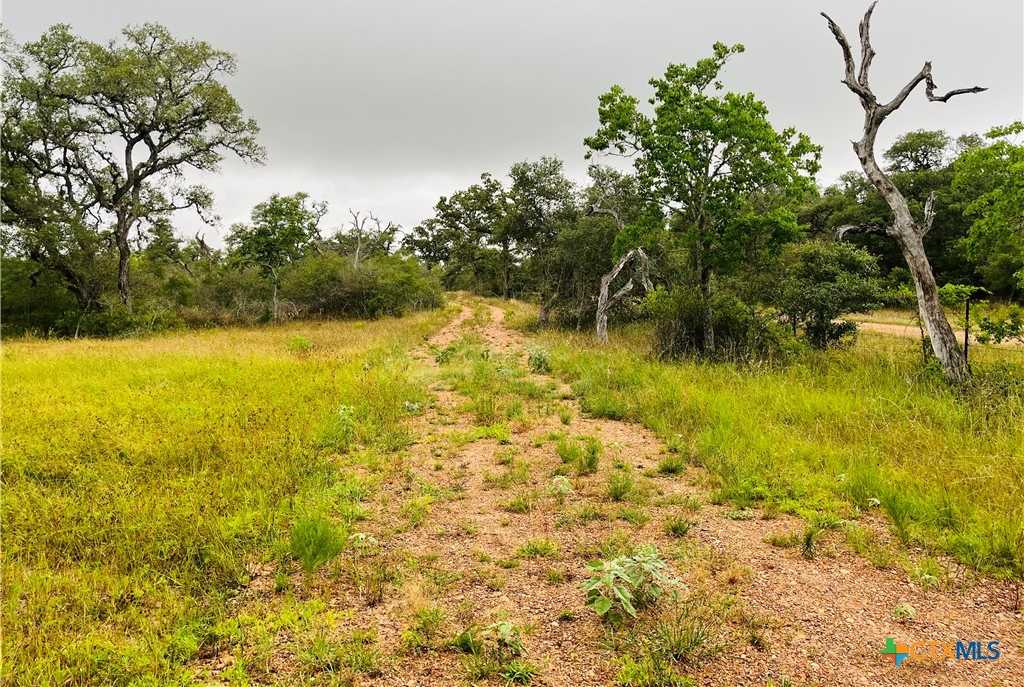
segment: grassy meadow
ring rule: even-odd
[[[571,384],[588,413],[640,422],[656,431],[672,448],[709,471],[718,498],[747,506],[798,514],[819,523],[883,512],[900,542],[950,554],[973,568],[998,576],[1020,580],[1024,563],[1024,351],[976,347],[971,355],[978,381],[974,389],[958,395],[934,371],[922,367],[918,341],[864,332],[851,350],[806,353],[788,365],[753,368],[691,362],[667,363],[651,359],[647,330],[640,326],[613,332],[611,345],[600,347],[590,335],[541,334],[538,338],[550,350],[553,369]],[[857,549],[865,548],[864,541],[851,541]]]
[[[426,396],[421,380],[411,373],[407,352],[445,319],[442,311],[368,322],[313,322],[273,327],[192,332],[137,339],[65,341],[14,340],[3,345],[3,684],[177,684],[182,664],[192,659],[225,614],[225,600],[248,578],[250,566],[288,547],[288,528],[295,519],[328,517],[343,524],[358,515],[358,500],[373,488],[373,478],[355,469],[405,445],[411,439],[403,421]]]

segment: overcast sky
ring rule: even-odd
[[[258,121],[269,160],[257,168],[226,159],[220,174],[204,180],[213,190],[222,228],[204,231],[213,239],[273,192],[305,191],[330,203],[329,228],[344,221],[346,207],[370,210],[410,228],[429,215],[438,197],[473,182],[483,170],[503,174],[513,162],[552,154],[564,159],[571,176],[585,176],[582,139],[596,128],[596,97],[616,82],[645,101],[650,92],[646,82],[672,62],[691,62],[707,54],[714,41],[745,43],[748,52],[732,59],[723,77],[729,90],[754,90],[768,105],[777,127],[795,126],[824,147],[822,183],[857,165],[848,141],[859,136],[862,114],[855,97],[840,84],[842,65],[839,50],[818,12],[827,10],[852,37],[867,0],[514,0],[274,0],[5,0],[2,19],[19,41],[32,40],[51,24],[63,22],[93,41],[110,39],[126,24],[160,21],[179,37],[196,37],[237,54],[239,69],[228,85],[247,113]],[[939,90],[981,84],[991,88],[984,94],[958,97],[945,104],[926,102],[922,87],[882,129],[881,145],[911,128],[945,128],[955,135],[1022,118],[1024,70],[1022,0],[881,0],[873,18],[873,87],[886,100],[930,58]],[[202,225],[181,212],[175,222],[183,235]]]

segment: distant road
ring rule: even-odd
[[[861,321],[857,321],[858,326],[864,330],[908,338],[921,339],[920,331],[916,325],[909,325]],[[1022,348],[1022,343],[1014,341],[1010,341],[997,344],[988,344],[1002,348]],[[962,342],[964,337],[964,330],[954,330],[957,340]],[[971,339],[972,344],[977,343],[973,335]]]

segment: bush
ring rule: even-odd
[[[836,321],[843,314],[874,309],[881,306],[882,291],[878,275],[877,259],[866,251],[847,243],[821,240],[815,240],[792,245],[787,248],[782,259],[782,272],[770,297],[771,302],[789,322],[794,329],[803,325],[805,338],[812,346],[821,349],[834,345],[857,330],[856,325],[847,321]]]
[[[785,356],[792,348],[792,337],[772,319],[761,314],[727,290],[717,291],[710,296],[711,319],[714,332],[714,347],[710,350],[703,349],[703,319],[704,307],[702,295],[696,287],[678,287],[669,291],[658,289],[648,295],[645,301],[645,309],[656,321],[655,338],[658,356],[669,358],[699,355],[707,359],[740,361],[759,360]]]
[[[414,258],[394,255],[370,257],[355,268],[351,258],[334,253],[304,257],[289,267],[281,277],[281,297],[290,301],[310,314],[352,317],[375,317],[400,314],[410,310],[437,307],[443,301],[440,282]]]

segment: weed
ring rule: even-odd
[[[655,654],[645,654],[637,658],[628,655],[620,658],[620,666],[615,678],[615,686],[620,687],[693,687],[693,681],[677,672],[670,663]]]
[[[292,528],[290,538],[290,552],[293,557],[300,562],[307,576],[314,572],[325,563],[331,560],[342,550],[346,537],[326,518],[317,515],[303,516],[296,521]]]
[[[635,485],[634,479],[630,470],[615,470],[609,475],[607,487],[607,494],[609,499],[613,501],[623,501],[633,492]]]
[[[671,573],[668,565],[653,546],[643,546],[632,556],[625,556],[588,564],[591,575],[582,585],[588,604],[601,618],[614,623],[620,622],[627,617],[635,617],[638,609],[654,604],[668,589],[678,583]]]
[[[300,354],[308,354],[313,348],[313,344],[311,340],[301,335],[296,335],[288,340],[287,347],[290,352]]]
[[[801,544],[802,537],[800,533],[792,532],[788,533],[774,533],[766,537],[765,541],[771,545],[780,548],[793,548]]]
[[[570,425],[573,419],[573,414],[571,409],[566,406],[560,406],[558,410],[558,415],[560,420],[562,424],[567,426]]]
[[[434,497],[428,494],[423,494],[410,498],[403,504],[400,510],[401,515],[406,519],[410,527],[415,529],[422,525],[427,515],[434,500]]]
[[[502,665],[498,671],[498,675],[505,679],[507,685],[515,684],[522,685],[529,684],[538,673],[539,671],[536,665],[526,660],[520,659],[513,659]]]
[[[530,539],[520,547],[517,552],[518,556],[524,558],[552,558],[558,555],[559,549],[558,544],[549,539],[544,538]]]
[[[434,647],[435,641],[445,621],[445,614],[440,608],[433,606],[426,606],[415,610],[412,622],[401,634],[401,641],[404,649],[412,653],[421,653]]]
[[[540,348],[531,348],[528,354],[528,365],[531,372],[539,374],[545,374],[550,373],[551,369],[549,353],[545,350]]]
[[[618,519],[622,520],[636,527],[642,527],[650,520],[650,516],[639,506],[626,506],[620,508],[617,515]]]
[[[671,536],[678,538],[685,537],[694,523],[690,520],[681,516],[670,516],[665,523],[665,531]]]
[[[913,620],[916,616],[916,609],[908,603],[903,602],[899,604],[893,609],[892,616],[895,621],[900,622],[907,622]]]
[[[530,492],[522,492],[503,504],[502,508],[510,513],[523,514],[530,512],[533,508],[535,498]]]
[[[677,454],[670,454],[660,460],[657,466],[657,473],[663,475],[677,475],[683,473],[686,468],[686,462],[684,458]]]

